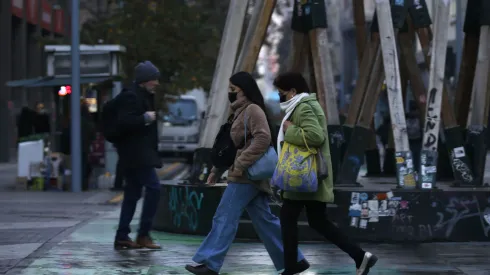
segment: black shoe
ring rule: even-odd
[[[306,271],[310,266],[309,262],[305,259],[302,260],[298,262],[293,270],[285,270],[285,271],[280,274],[282,275],[292,275],[300,273]]]
[[[191,265],[186,265],[185,268],[188,271],[194,274],[199,275],[218,275],[219,273],[209,269],[206,265],[202,264],[200,264],[195,266]]]
[[[371,267],[373,267],[376,263],[378,259],[375,255],[369,252],[365,252],[363,259],[358,269],[357,267],[357,275],[367,275],[369,272]]]

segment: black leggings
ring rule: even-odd
[[[326,218],[326,203],[317,201],[305,201],[284,199],[280,215],[283,242],[284,248],[285,270],[293,270],[297,261],[298,241],[298,226],[297,226],[299,215],[305,206],[309,226],[323,236],[329,241],[337,246],[352,257],[358,266],[361,263],[364,256],[364,251],[355,243],[350,242],[347,236],[341,232],[339,228]]]

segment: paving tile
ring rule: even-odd
[[[80,221],[72,220],[57,220],[59,221],[41,222],[1,222],[0,225],[0,230],[23,229],[31,229],[50,228],[54,228],[59,227],[57,228],[68,227],[72,227],[80,223]]]
[[[0,230],[0,244],[16,244],[39,243],[44,243],[57,235],[67,228],[44,228],[38,229],[34,228],[30,229],[18,229]]]
[[[0,274],[3,274],[7,272],[11,269],[17,264],[19,260],[17,259],[9,259],[1,260],[0,258]],[[1,246],[0,249],[2,249]]]
[[[4,245],[0,245],[0,260],[8,260],[21,259],[26,257],[32,253],[40,247],[43,243],[28,243],[24,244]]]
[[[137,274],[141,275],[188,274],[184,268],[185,264],[191,263],[191,258],[204,238],[199,236],[181,235],[158,232],[151,233],[155,240],[163,245],[163,250],[159,251],[143,250],[113,251],[113,240],[118,221],[119,209],[115,209],[112,213],[108,213],[80,226],[72,233],[48,251],[32,254],[33,261],[22,269],[16,269],[14,274],[29,275],[78,274],[111,275]],[[377,254],[380,260],[370,274],[384,274],[388,275],[405,274],[430,275],[477,274],[490,274],[482,272],[490,255],[490,243],[435,243],[431,244],[364,244],[363,248]],[[233,244],[227,255],[221,274],[230,275],[260,275],[277,274],[268,254],[261,243],[252,243],[238,242]],[[304,275],[335,274],[355,274],[355,267],[353,261],[339,249],[330,244],[301,244],[301,249],[312,266]],[[136,218],[131,226],[134,233],[139,225]]]

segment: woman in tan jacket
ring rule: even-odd
[[[231,129],[231,137],[234,144],[238,148],[234,163],[228,170],[228,185],[222,197],[214,216],[212,228],[193,258],[197,265],[187,265],[185,269],[194,274],[207,274],[211,275],[218,274],[223,264],[226,254],[236,235],[240,218],[244,210],[247,210],[256,231],[268,252],[277,270],[284,269],[283,249],[280,224],[279,218],[272,214],[269,207],[269,196],[271,192],[269,181],[252,181],[247,178],[247,169],[263,156],[271,145],[271,128],[265,110],[264,99],[254,79],[249,73],[240,72],[235,74],[230,78],[229,93],[229,98],[235,119]],[[295,273],[299,273],[309,268],[309,264],[299,250]],[[214,168],[208,178],[208,184],[213,185],[224,172]],[[245,143],[245,122],[247,129],[247,138]]]

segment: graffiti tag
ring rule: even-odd
[[[172,213],[174,226],[178,227],[182,227],[182,220],[186,218],[188,226],[193,232],[197,229],[199,222],[198,213],[201,208],[202,201],[204,196],[200,191],[199,194],[194,190],[190,190],[189,187],[181,188],[183,187],[171,187],[169,197],[169,208]]]
[[[445,212],[437,212],[438,220],[434,227],[434,230],[445,230],[445,236],[450,237],[453,231],[455,226],[462,220],[474,217],[479,217],[481,221],[483,232],[487,237],[490,230],[490,226],[484,224],[482,216],[482,212],[477,198],[474,196],[470,198],[461,198],[455,197],[450,199],[444,211]]]

